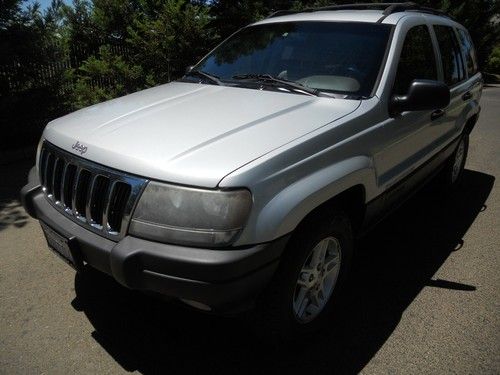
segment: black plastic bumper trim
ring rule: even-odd
[[[100,236],[78,225],[57,211],[46,199],[39,185],[36,173],[30,173],[29,182],[22,190],[21,195],[23,204],[29,214],[45,223],[62,235],[74,241],[83,261],[95,268],[112,276],[123,285],[132,289],[152,291],[173,297],[192,300],[203,303],[218,311],[234,310],[235,306],[246,305],[249,300],[253,300],[272,278],[279,262],[280,257],[286,246],[289,236],[283,237],[272,242],[241,248],[218,250],[186,247],[154,242],[134,237],[127,236],[118,243]]]

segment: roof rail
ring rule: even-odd
[[[383,15],[386,16],[395,13],[407,11],[413,11],[432,14],[452,18],[450,15],[443,11],[428,7],[422,6],[413,2],[407,2],[405,3],[399,3],[393,4],[389,6],[383,11]]]
[[[383,10],[383,18],[379,22],[390,14],[407,11],[414,11],[432,14],[452,18],[452,17],[445,12],[428,7],[421,6],[413,2],[406,2],[404,3],[361,3],[353,4],[333,5],[315,8],[307,8],[299,11],[289,10],[280,10],[276,11],[267,17],[268,18],[303,13],[309,13],[321,11],[353,10]]]

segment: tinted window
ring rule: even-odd
[[[252,74],[266,74],[283,79],[291,80],[319,90],[369,96],[375,84],[383,59],[392,26],[379,24],[341,22],[281,22],[247,27],[241,30],[225,42],[204,59],[195,68],[219,77],[223,82],[236,85],[242,83],[233,78],[236,76]]]
[[[435,25],[434,27],[440,49],[445,83],[450,86],[459,82],[465,78],[465,74],[462,63],[459,46],[453,28],[447,26]]]
[[[423,25],[412,27],[407,33],[403,46],[398,66],[395,82],[394,93],[400,95],[406,94],[412,81],[418,79],[438,80],[435,55],[431,38],[427,26]]]
[[[469,77],[473,75],[477,72],[477,61],[474,48],[472,41],[468,32],[462,29],[458,29],[459,38],[462,48],[462,50],[466,60],[466,66]]]

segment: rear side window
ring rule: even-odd
[[[462,49],[466,62],[466,67],[469,77],[477,73],[478,69],[477,60],[473,43],[471,38],[468,32],[462,29],[457,29]]]
[[[447,85],[452,86],[465,78],[465,73],[462,62],[459,45],[453,28],[441,25],[434,25],[434,28],[438,42],[441,54],[441,60],[443,68],[444,81]]]
[[[403,95],[407,93],[410,85],[413,80],[420,79],[437,80],[437,72],[436,61],[431,37],[427,26],[423,25],[419,25],[412,28],[407,32],[398,65],[394,88],[394,94],[399,95]]]

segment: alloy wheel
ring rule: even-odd
[[[340,270],[341,262],[341,249],[340,242],[335,237],[327,237],[319,242],[312,250],[303,265],[298,277],[294,293],[293,304],[294,315],[298,322],[303,323],[308,323],[316,318],[326,306],[335,288]]]

